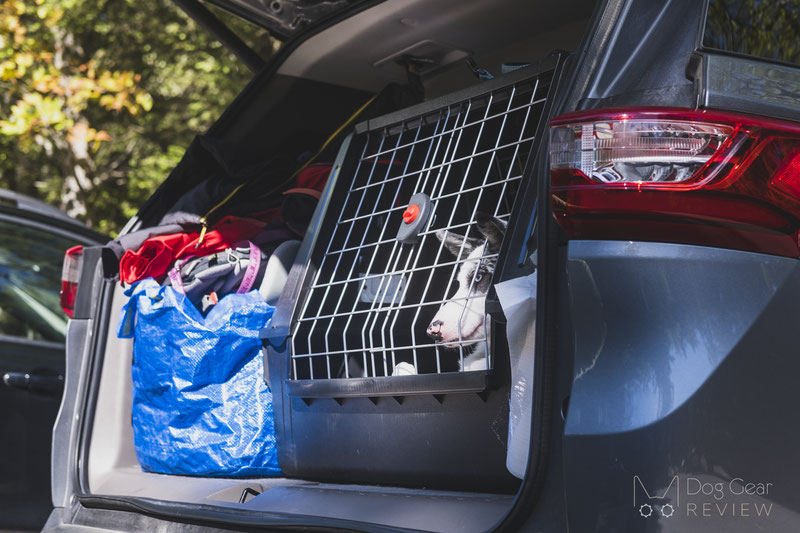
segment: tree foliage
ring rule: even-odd
[[[0,186],[46,200],[103,232],[113,233],[132,215],[177,162],[194,135],[205,130],[252,76],[245,66],[167,0],[1,0],[0,11]],[[250,41],[262,55],[268,56],[276,44],[264,31],[249,30]],[[235,20],[233,24],[241,30],[245,24]]]

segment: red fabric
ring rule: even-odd
[[[321,192],[324,188],[326,184],[332,168],[332,164],[328,163],[317,163],[309,166],[299,173],[296,182],[296,187],[302,189],[313,189]],[[397,160],[393,161],[388,159],[379,159],[378,164],[387,165],[391,164],[396,167],[402,167],[404,163]]]
[[[120,261],[120,278],[123,282],[132,283],[148,277],[159,279],[165,276],[174,261],[192,255],[203,256],[222,251],[244,241],[251,240],[262,232],[266,223],[280,218],[280,207],[268,209],[253,216],[259,219],[229,216],[222,219],[204,237],[203,242],[197,249],[195,246],[199,238],[199,232],[184,233],[156,236],[149,239],[136,251],[127,250]],[[310,166],[298,174],[296,181],[296,189],[290,190],[283,194],[302,193],[318,198],[324,188],[333,165],[326,163],[322,163]]]
[[[292,194],[304,194],[316,198],[318,201],[321,197],[321,191],[316,189],[306,188],[293,188],[287,190],[282,193],[284,196]]]
[[[274,207],[248,214],[247,218],[252,219],[256,219],[265,223],[273,222],[280,219],[281,214],[281,207],[280,206]]]
[[[156,236],[149,239],[136,251],[127,250],[120,261],[120,278],[123,282],[130,283],[149,277],[158,279],[164,276],[174,261],[192,255],[203,256],[222,251],[239,243],[250,239],[261,232],[265,222],[252,219],[229,216],[224,218],[211,230],[207,232],[201,245],[195,248],[200,232],[185,233]]]

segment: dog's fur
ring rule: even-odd
[[[441,241],[446,249],[458,260],[466,256],[466,260],[458,268],[457,275],[458,289],[448,302],[442,305],[427,328],[427,334],[438,343],[448,348],[457,348],[461,345],[468,345],[469,353],[464,356],[461,371],[487,370],[485,343],[481,342],[485,335],[485,296],[488,291],[497,263],[496,257],[480,259],[483,255],[492,255],[498,253],[506,228],[506,222],[479,212],[476,217],[477,228],[481,238],[469,238],[443,230],[436,233],[436,237]]]

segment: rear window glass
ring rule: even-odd
[[[65,250],[76,243],[65,237],[35,228],[0,220],[0,334],[34,340],[63,342],[66,332],[67,318],[60,307],[59,298],[61,267]]]
[[[704,47],[732,52],[800,65],[800,0],[710,0],[703,42]]]

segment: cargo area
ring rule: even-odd
[[[532,165],[557,74],[569,55],[553,50],[578,50],[595,3],[569,0],[555,8],[542,2],[411,1],[389,0],[363,10],[297,44],[269,77],[258,76],[207,135],[221,146],[242,145],[299,158],[301,152],[325,145],[317,162],[331,165],[331,172],[304,237],[287,252],[280,286],[271,289],[274,316],[261,333],[265,378],[272,391],[281,477],[223,477],[144,473],[137,459],[131,422],[133,340],[117,337],[117,324],[128,297],[118,280],[105,282],[111,304],[99,312],[110,320],[93,363],[96,387],[87,420],[82,478],[90,495],[223,508],[236,513],[315,516],[432,531],[484,531],[502,519],[514,501],[521,478],[506,469],[513,360],[503,312],[490,285],[536,270],[527,238],[536,212]],[[129,231],[153,226],[185,202],[185,193],[202,181],[205,162],[190,151]],[[385,95],[392,84],[401,87],[384,100],[390,103],[347,122],[374,95]],[[344,123],[348,134],[330,137]],[[483,68],[494,79],[480,79]]]
[[[130,367],[132,351],[132,341],[118,339],[114,333],[108,336],[108,353],[113,353],[113,357],[107,358],[103,367],[94,420],[88,467],[88,481],[93,494],[217,506],[240,510],[298,514],[378,523],[403,527],[430,528],[432,519],[441,520],[440,531],[452,531],[454,518],[460,521],[462,530],[484,530],[500,519],[513,501],[513,495],[454,491],[427,490],[354,484],[344,477],[339,483],[325,483],[312,480],[282,477],[258,478],[209,478],[167,475],[143,472],[135,455],[130,417],[131,403]],[[118,313],[126,297],[117,289],[111,311]]]

